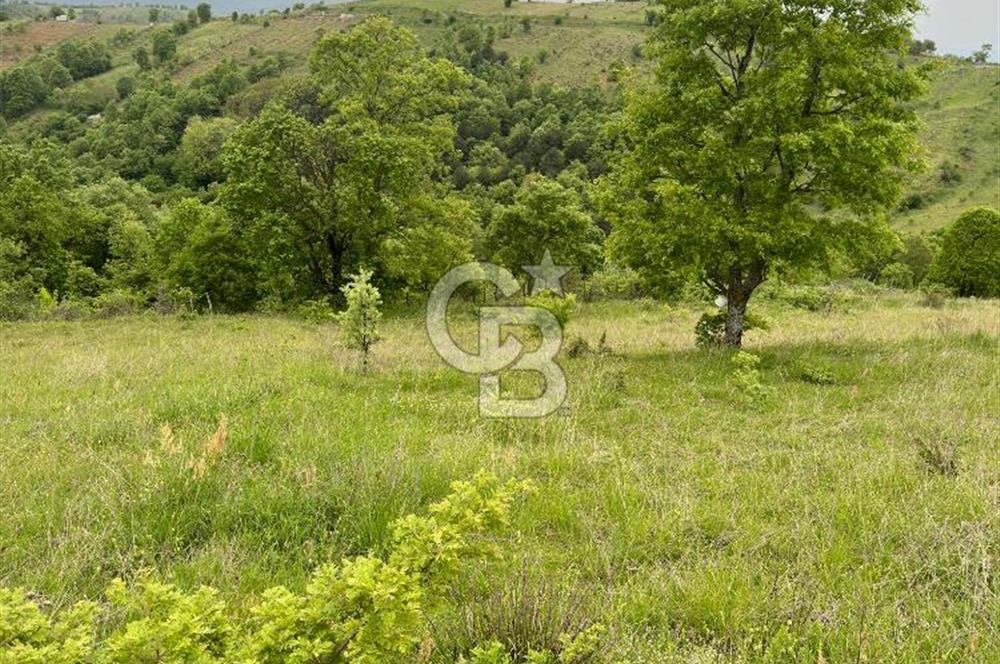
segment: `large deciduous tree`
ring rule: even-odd
[[[726,345],[741,345],[746,307],[755,289],[777,270],[822,264],[833,249],[848,250],[884,228],[884,210],[897,198],[904,171],[915,166],[914,116],[905,104],[923,88],[919,73],[901,63],[919,0],[658,0],[659,25],[646,50],[655,63],[654,81],[630,86],[621,130],[632,148],[598,190],[602,208],[613,224],[611,250],[635,267],[654,273],[690,267],[708,288],[727,299]]]
[[[313,77],[323,90],[324,117],[303,117],[281,101],[272,104],[255,120],[241,127],[229,141],[222,157],[228,177],[221,198],[237,220],[256,227],[262,251],[272,253],[264,263],[285,274],[276,281],[299,285],[297,296],[313,296],[321,292],[337,297],[346,273],[379,260],[379,249],[392,234],[400,232],[414,216],[408,212],[428,197],[440,199],[443,157],[453,150],[455,127],[449,113],[455,110],[469,81],[453,64],[427,56],[411,33],[382,18],[373,18],[345,33],[330,34],[317,43],[310,60]]]

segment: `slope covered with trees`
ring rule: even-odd
[[[6,168],[0,194],[10,204],[3,214],[4,314],[12,318],[35,311],[42,291],[70,312],[100,296],[128,303],[243,310],[338,298],[344,275],[367,265],[390,299],[425,289],[449,265],[473,256],[495,259],[518,271],[529,250],[550,243],[554,258],[577,265],[577,276],[626,291],[665,295],[700,292],[697,280],[680,270],[630,272],[608,262],[604,239],[611,229],[609,209],[596,207],[594,181],[608,174],[630,139],[613,120],[623,108],[622,84],[630,66],[635,80],[646,80],[652,69],[640,46],[661,19],[637,3],[587,5],[371,1],[326,8],[301,6],[261,15],[213,16],[210,9],[158,13],[151,25],[117,24],[109,37],[80,36],[44,47],[0,72]],[[858,276],[896,285],[919,285],[940,241],[917,233],[943,227],[974,204],[994,205],[997,155],[986,147],[996,130],[996,69],[919,55],[901,57],[908,70],[928,70],[929,94],[914,104],[930,166],[921,175],[908,175],[892,221],[904,233],[826,256],[834,276]],[[391,106],[381,86],[398,90],[398,98],[421,107]],[[612,258],[632,264],[626,252]]]

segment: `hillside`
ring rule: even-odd
[[[282,56],[288,64],[285,75],[305,71],[308,52],[317,38],[326,31],[343,29],[366,15],[383,14],[413,30],[431,51],[439,47],[451,32],[473,23],[493,29],[495,50],[532,63],[534,79],[565,86],[614,85],[615,73],[620,67],[640,65],[639,47],[647,32],[644,3],[559,4],[515,2],[507,9],[501,0],[368,0],[244,18],[235,22],[223,16],[178,38],[178,61],[170,73],[175,82],[187,81],[229,58],[242,62],[260,61],[269,56]],[[894,217],[894,224],[903,231],[917,232],[943,227],[965,209],[979,204],[1000,207],[1000,84],[1000,66],[979,67],[949,58],[924,58],[934,64],[928,93],[916,108],[923,123],[921,141],[926,149],[927,170],[916,178]],[[62,95],[95,112],[115,99],[115,80],[139,73],[130,55],[134,47],[149,43],[153,27],[143,21],[146,7],[102,7],[87,9],[87,17],[71,22],[16,20],[5,23],[0,69],[37,53],[47,53],[64,41],[106,40],[125,29],[130,37],[114,47],[114,69],[98,76],[74,83]],[[27,139],[49,111],[40,110],[12,124],[11,135]],[[162,25],[184,13],[164,11]]]

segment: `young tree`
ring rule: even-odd
[[[256,120],[242,125],[228,142],[223,159],[227,175],[221,198],[237,219],[257,227],[264,250],[274,250],[267,264],[289,276],[279,280],[302,289],[294,296],[339,295],[345,273],[378,256],[381,243],[404,228],[405,211],[417,199],[440,194],[434,183],[435,175],[443,175],[442,158],[452,150],[455,131],[449,112],[455,109],[467,79],[452,63],[428,58],[412,33],[376,17],[345,33],[334,33],[323,38],[312,53],[311,65],[315,82],[323,89],[321,118],[305,118],[280,103],[267,107]]]
[[[972,58],[973,62],[979,64],[986,64],[988,61],[993,48],[991,44],[984,43],[980,49],[973,53]]]
[[[535,265],[542,257],[542,252],[549,250],[556,263],[569,265],[586,274],[597,267],[601,258],[602,232],[582,208],[576,191],[548,178],[536,174],[527,176],[515,195],[513,204],[499,208],[487,231],[487,244],[494,260],[514,271],[520,271],[522,265]]]
[[[173,33],[165,28],[157,31],[153,34],[152,47],[152,52],[158,64],[163,64],[170,61],[176,53],[177,41]]]
[[[598,189],[601,207],[614,225],[610,246],[620,259],[651,274],[683,266],[694,270],[702,282],[727,302],[725,344],[740,346],[748,301],[757,287],[777,269],[822,264],[832,250],[859,244],[884,225],[883,211],[898,197],[903,168],[916,168],[913,114],[905,104],[922,90],[921,77],[898,60],[905,49],[918,0],[798,0],[743,0],[736,2],[689,0],[658,0],[660,23],[647,50],[656,67],[652,85],[633,84],[628,93],[621,131],[632,148]]]
[[[148,16],[150,23],[155,23],[159,20],[160,12],[159,8],[153,7],[149,9]]]
[[[346,309],[338,315],[347,348],[361,351],[363,371],[368,372],[371,349],[381,338],[379,328],[381,317],[381,296],[378,289],[370,283],[372,271],[362,269],[342,288],[347,304]]]
[[[197,5],[196,10],[199,21],[203,24],[208,23],[211,19],[212,14],[211,11],[211,6],[207,3],[201,3]]]
[[[151,63],[148,51],[145,47],[140,46],[136,48],[133,54],[133,58],[140,70],[145,71],[149,70],[151,67]]]

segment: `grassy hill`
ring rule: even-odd
[[[623,66],[641,66],[638,48],[650,29],[644,21],[645,4],[637,2],[575,4],[515,2],[507,9],[501,0],[367,0],[281,14],[276,12],[235,22],[224,16],[179,38],[178,63],[171,76],[181,82],[205,72],[228,57],[242,61],[282,54],[291,62],[289,74],[304,70],[312,44],[325,32],[344,29],[366,15],[383,14],[415,31],[430,50],[439,45],[446,32],[465,23],[481,23],[494,28],[496,51],[505,51],[514,59],[527,58],[534,63],[535,79],[567,86],[614,85],[614,70]],[[901,230],[915,232],[936,229],[953,221],[962,210],[978,205],[1000,205],[1000,66],[975,66],[950,58],[935,58],[929,92],[916,108],[923,122],[921,140],[926,149],[927,170],[915,178],[892,222]],[[64,39],[108,38],[124,26],[134,31],[133,41],[115,52],[115,69],[100,76],[73,84],[70,94],[80,95],[96,108],[115,99],[114,84],[119,77],[138,73],[130,55],[137,44],[148,44],[152,29],[146,24],[136,24],[136,12],[146,12],[144,8],[99,7],[97,19],[67,23],[21,21],[24,29],[5,30],[0,68],[37,51],[44,53]],[[12,131],[16,136],[29,136],[33,124],[46,116],[43,109],[18,122]]]
[[[919,103],[917,109],[922,122],[921,141],[926,150],[927,170],[916,179],[895,220],[898,228],[917,231],[934,229],[952,221],[964,210],[974,206],[985,205],[1000,208],[1000,66],[977,66],[948,59],[936,59],[929,92]]]

